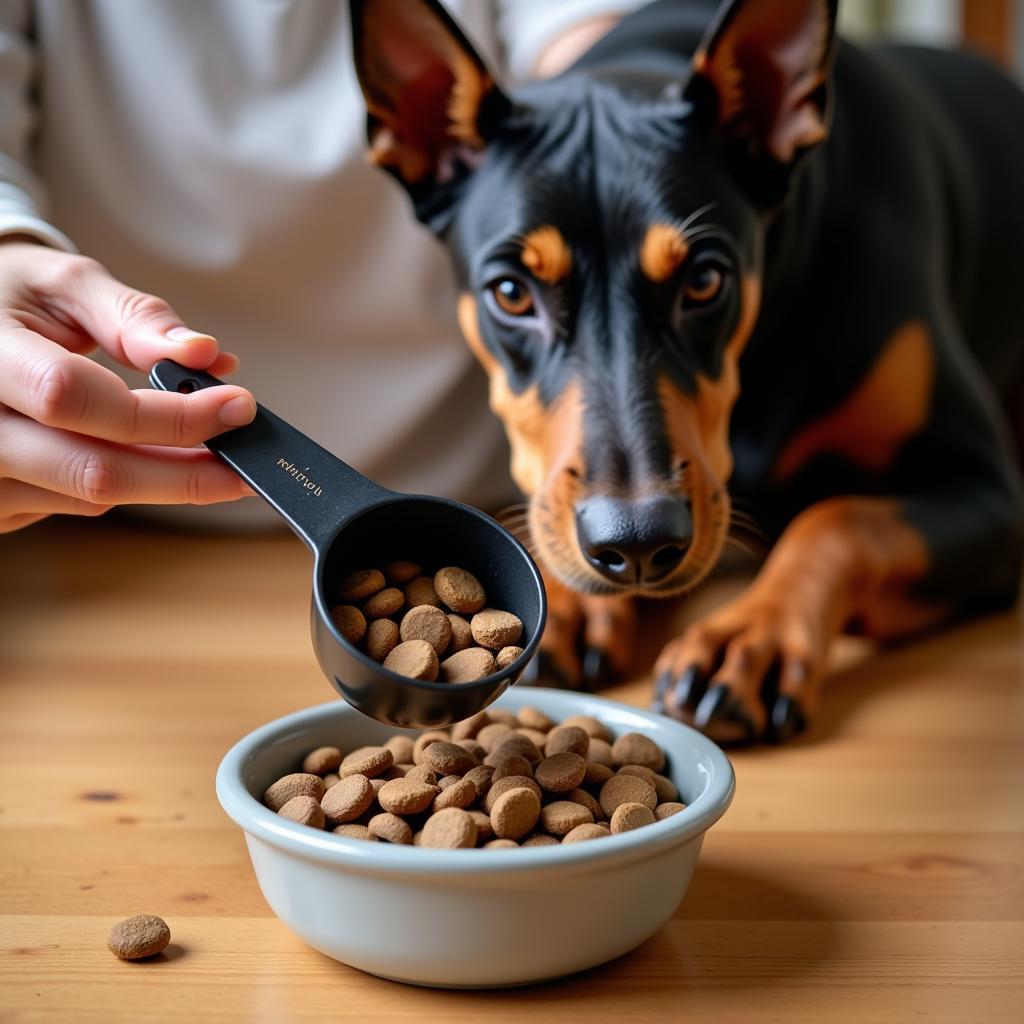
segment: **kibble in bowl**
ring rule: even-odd
[[[705,832],[724,812],[732,796],[733,773],[723,753],[703,735],[671,720],[591,696],[518,687],[504,695],[494,712],[523,716],[533,731],[583,715],[610,729],[612,741],[633,733],[652,740],[667,762],[657,791],[644,775],[604,768],[625,782],[609,788],[608,805],[618,815],[615,832],[599,798],[607,780],[603,771],[582,778],[572,750],[540,772],[541,787],[533,777],[544,762],[521,757],[507,766],[530,776],[502,775],[488,814],[486,797],[498,768],[470,762],[488,754],[474,740],[487,719],[461,724],[416,748],[389,726],[368,720],[340,702],[313,708],[269,724],[240,741],[223,760],[216,786],[223,808],[243,828],[259,884],[271,908],[300,937],[328,955],[365,971],[413,983],[440,986],[497,986],[538,981],[594,966],[638,946],[668,920],[686,891]],[[341,768],[368,765],[375,774],[388,758],[375,752],[382,748],[403,757],[367,781],[373,796],[363,787],[328,801],[341,824],[334,829],[301,824],[263,806],[262,796],[280,778],[299,772],[308,755],[327,747],[343,751]],[[658,764],[651,746],[625,744]],[[492,735],[487,742],[494,750],[501,737]]]

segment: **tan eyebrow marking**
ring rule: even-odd
[[[555,284],[565,279],[571,270],[572,262],[571,250],[557,228],[549,225],[544,225],[533,230],[523,238],[521,259],[524,265],[540,280],[550,284]]]
[[[654,223],[648,228],[640,249],[640,265],[643,272],[652,282],[659,283],[668,279],[679,267],[686,258],[689,247],[687,242],[678,226],[664,223]]]

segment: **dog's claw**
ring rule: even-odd
[[[523,671],[522,682],[527,685],[549,688],[576,690],[580,689],[579,682],[575,683],[549,653],[542,649],[531,660]]]
[[[767,738],[776,743],[786,742],[806,729],[807,723],[803,710],[797,701],[787,696],[779,696],[771,708],[771,720]]]
[[[694,714],[705,695],[707,682],[697,665],[690,665],[683,672],[677,681],[673,697],[673,702],[679,710]]]
[[[705,729],[714,722],[739,727],[742,731],[742,735],[729,742],[738,744],[749,743],[756,738],[756,726],[739,699],[733,696],[729,688],[724,685],[717,685],[708,690],[700,702],[694,714],[694,723],[698,728]]]
[[[616,674],[608,653],[602,649],[595,647],[589,647],[584,652],[582,659],[582,672],[584,688],[591,690],[597,689],[614,681]]]

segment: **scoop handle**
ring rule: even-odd
[[[257,404],[256,417],[250,424],[228,431],[205,442],[206,446],[237,473],[284,518],[289,525],[315,552],[319,552],[334,534],[342,521],[392,496],[390,492],[362,475],[262,405]],[[168,392],[189,393],[205,388],[220,386],[226,383],[207,373],[185,367],[172,360],[161,360],[150,371],[150,381],[154,387]]]

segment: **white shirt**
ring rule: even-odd
[[[403,190],[364,160],[365,110],[352,67],[347,3],[330,0],[0,0],[0,234],[20,232],[95,257],[122,281],[168,300],[191,328],[211,333],[243,359],[235,381],[250,388],[258,399],[357,468],[391,488],[453,496],[492,509],[514,494],[507,472],[508,454],[500,426],[486,408],[486,383],[455,327],[453,286],[444,250],[414,219]],[[507,80],[524,79],[546,43],[581,19],[631,10],[640,0],[463,0],[449,4],[466,33]],[[227,510],[231,520],[272,518],[261,502]],[[124,372],[135,387],[142,376]]]

